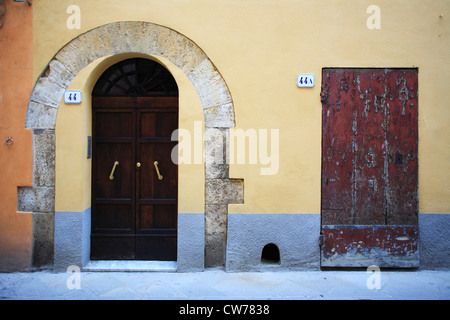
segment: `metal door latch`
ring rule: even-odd
[[[111,172],[109,178],[110,180],[114,180],[114,173],[116,168],[119,164],[119,161],[115,161]]]
[[[159,180],[162,180],[163,178],[163,177],[160,173],[158,165],[158,161],[154,161],[154,164],[157,175]]]
[[[320,233],[319,238],[319,246],[322,247],[324,245],[325,241],[325,237],[323,233]]]

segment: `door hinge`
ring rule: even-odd
[[[320,98],[322,103],[326,102],[326,99],[327,101],[329,94],[328,96],[328,92],[327,90],[323,90],[323,87],[322,90],[320,94]]]
[[[321,247],[323,246],[325,241],[325,237],[323,233],[320,233],[319,238],[319,246]]]

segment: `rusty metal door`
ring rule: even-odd
[[[418,240],[418,69],[339,69],[329,68],[322,71],[322,142],[321,257],[321,267],[365,267],[371,265],[382,267],[418,267],[419,261]]]

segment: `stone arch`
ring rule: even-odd
[[[163,57],[169,60],[181,70],[193,84],[199,96],[203,109],[205,128],[216,128],[223,134],[221,144],[226,139],[229,129],[235,126],[234,106],[230,92],[222,76],[208,57],[195,43],[183,35],[169,28],[151,23],[138,21],[113,22],[96,28],[80,35],[68,43],[54,56],[38,79],[31,94],[27,111],[25,127],[33,130],[33,187],[21,187],[18,191],[18,210],[33,212],[33,266],[52,266],[54,241],[55,181],[55,130],[57,112],[65,90],[80,71],[94,61],[105,56],[131,52]],[[221,159],[215,159],[214,140],[205,144],[205,266],[225,265],[226,223],[229,203],[243,203],[243,179],[230,179],[226,153],[221,154]]]

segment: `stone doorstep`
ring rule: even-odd
[[[125,260],[98,260],[96,261],[91,261],[82,268],[82,271],[95,272],[151,272],[177,272],[177,261],[147,261]]]

